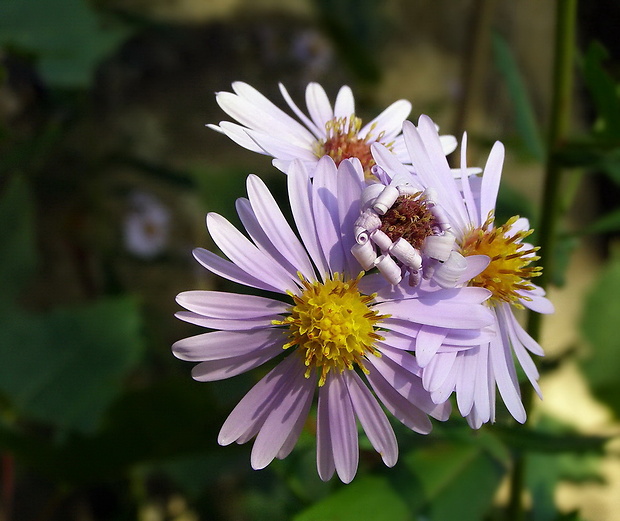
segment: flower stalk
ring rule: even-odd
[[[553,279],[557,259],[555,254],[557,239],[557,231],[562,208],[562,200],[560,189],[562,178],[562,167],[558,159],[558,153],[564,145],[570,127],[573,86],[573,71],[575,55],[577,0],[557,0],[556,9],[556,30],[555,34],[552,99],[542,200],[541,206],[538,243],[543,254],[540,264],[544,269],[537,282],[543,289],[547,289]],[[514,457],[509,504],[509,520],[520,521],[525,518],[523,495],[526,463],[524,454],[519,450]],[[541,333],[542,317],[539,313],[529,313],[527,329],[530,335],[538,341]],[[532,392],[529,386],[523,386],[523,404],[531,403]]]

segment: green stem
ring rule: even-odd
[[[575,54],[577,0],[557,0],[556,9],[556,27],[554,57],[552,101],[542,201],[541,206],[539,232],[539,241],[542,257],[543,274],[535,282],[546,290],[552,280],[555,266],[555,254],[558,224],[561,216],[562,204],[560,189],[562,168],[557,159],[557,153],[563,145],[569,131],[571,119],[571,101],[573,89],[573,70]],[[522,521],[525,516],[522,495],[524,488],[526,459],[524,452],[515,452],[510,492],[509,517],[510,521]],[[528,332],[536,341],[540,339],[542,315],[531,312],[528,317]],[[529,387],[523,393],[523,400],[527,410],[531,409],[532,393]]]

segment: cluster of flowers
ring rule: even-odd
[[[235,121],[210,126],[245,148],[274,157],[273,165],[286,174],[293,229],[265,184],[255,174],[247,177],[247,198],[238,198],[236,208],[246,235],[219,214],[208,213],[206,221],[211,238],[228,260],[200,247],[193,252],[197,261],[217,276],[282,297],[212,291],[190,291],[179,294],[177,301],[185,310],[177,318],[212,330],[174,343],[173,352],[180,359],[197,362],[192,374],[197,381],[215,381],[238,375],[278,357],[282,358],[243,398],[225,421],[218,438],[219,444],[244,443],[255,437],[251,458],[252,468],[260,469],[290,453],[306,423],[318,389],[316,412],[317,466],[320,477],[328,481],[335,472],[343,482],[351,482],[358,468],[358,422],[387,466],[396,464],[399,446],[385,410],[416,433],[428,434],[432,427],[429,417],[446,421],[450,412],[453,393],[458,411],[474,429],[495,419],[497,389],[511,415],[521,423],[527,418],[520,394],[515,359],[539,395],[538,373],[530,354],[543,355],[541,347],[526,333],[512,312],[517,307],[550,314],[554,308],[531,279],[539,274],[537,249],[524,241],[531,232],[526,218],[513,217],[500,226],[493,221],[504,156],[502,143],[495,143],[483,170],[466,167],[466,135],[461,142],[461,168],[451,169],[445,156],[457,148],[456,138],[439,135],[436,124],[423,115],[416,126],[408,120],[411,104],[400,99],[364,127],[355,113],[354,98],[348,86],[340,89],[333,107],[321,85],[309,84],[306,91],[307,116],[281,85],[281,94],[298,120],[288,115],[251,86],[235,82],[232,92],[217,93],[217,102]]]

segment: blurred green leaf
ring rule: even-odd
[[[139,308],[133,300],[126,298],[104,300],[78,308],[54,310],[46,314],[32,315],[17,311],[0,315],[0,346],[0,388],[7,397],[18,416],[30,417],[61,428],[91,431],[97,427],[102,413],[122,389],[124,376],[134,367],[142,352]]]
[[[496,208],[495,217],[496,222],[503,224],[512,216],[518,215],[530,219],[530,228],[536,228],[536,223],[533,219],[535,214],[533,202],[521,192],[515,189],[506,183],[502,183],[499,190]]]
[[[326,498],[316,503],[293,518],[294,521],[410,521],[414,519],[409,511],[405,502],[393,489],[387,479],[379,476],[358,476],[351,484],[342,487]]]
[[[12,46],[32,52],[37,56],[41,74],[53,86],[67,88],[84,88],[90,84],[94,70],[100,61],[114,50],[126,35],[126,31],[117,27],[105,26],[86,0],[3,0],[0,18],[0,44]]]
[[[590,234],[602,234],[620,231],[620,208],[612,211],[601,217],[593,223],[578,231],[577,233],[581,235]]]
[[[568,452],[573,453],[602,453],[605,445],[610,439],[609,437],[599,436],[588,436],[570,433],[552,433],[535,430],[520,426],[514,428],[504,427],[498,425],[494,427],[494,432],[504,443],[513,448],[525,451],[551,454]]]
[[[203,385],[186,378],[167,379],[151,386],[117,395],[116,400],[106,413],[103,426],[97,432],[87,433],[72,431],[62,439],[54,441],[30,431],[22,432],[16,427],[7,427],[0,424],[0,445],[15,453],[21,463],[57,480],[74,483],[92,482],[122,475],[134,464],[167,461],[189,455],[199,458],[200,451],[208,452],[211,448],[217,457],[209,460],[212,464],[211,471],[214,477],[241,454],[247,464],[247,456],[241,448],[234,447],[223,449],[216,444],[217,433],[222,421],[220,415],[214,413],[213,399]],[[226,458],[217,458],[219,452],[227,450]]]
[[[527,91],[518,66],[509,46],[501,36],[496,33],[493,38],[493,48],[496,66],[506,83],[513,105],[517,130],[529,154],[541,163],[544,159],[545,149]]]
[[[583,72],[585,84],[591,94],[593,103],[596,108],[598,119],[596,123],[597,130],[604,135],[618,137],[620,136],[620,99],[618,85],[604,69],[603,62],[609,58],[609,52],[598,42],[592,42],[588,48],[583,63]]]
[[[404,456],[405,462],[415,478],[411,485],[410,495],[420,494],[424,501],[417,507],[430,521],[441,521],[451,519],[462,521],[480,521],[489,510],[501,479],[506,471],[506,462],[503,455],[498,452],[497,442],[481,431],[477,437],[473,437],[468,441],[455,441],[439,443],[414,451]]]
[[[197,188],[198,194],[201,201],[207,211],[220,213],[230,219],[234,219],[234,205],[237,198],[246,194],[246,180],[248,175],[247,171],[241,169],[221,168],[194,168],[189,172]]]
[[[20,291],[35,269],[36,261],[36,253],[33,229],[33,206],[25,180],[18,176],[12,176],[4,188],[4,192],[0,196],[0,244],[2,248],[0,258],[0,308],[8,305],[14,301]]]
[[[343,60],[360,79],[370,82],[376,82],[380,79],[381,71],[378,61],[378,50],[381,43],[380,38],[384,33],[384,20],[380,0],[313,0],[319,20],[333,41]]]
[[[615,325],[620,314],[620,257],[612,258],[599,277],[585,303],[581,327],[583,336],[591,347],[591,352],[588,357],[582,361],[582,368],[596,397],[611,407],[616,415],[620,415],[620,380],[618,376],[620,372],[620,346]]]

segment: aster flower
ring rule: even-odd
[[[381,405],[408,427],[419,433],[428,433],[432,426],[427,415],[444,421],[449,414],[449,402],[434,403],[424,389],[415,357],[407,350],[414,338],[430,328],[445,333],[446,344],[471,345],[493,317],[481,303],[490,295],[487,290],[475,287],[424,292],[414,296],[405,295],[373,277],[365,277],[348,251],[354,240],[350,231],[358,211],[363,182],[362,165],[356,160],[345,160],[337,168],[329,156],[319,160],[312,181],[302,162],[294,161],[288,172],[288,192],[293,216],[300,239],[289,225],[264,183],[252,174],[247,181],[248,198],[237,201],[237,210],[249,239],[218,214],[209,213],[206,224],[213,240],[230,261],[202,248],[194,251],[195,258],[211,272],[242,285],[278,294],[280,298],[213,291],[190,291],[179,294],[177,302],[189,311],[177,313],[180,319],[215,330],[175,342],[173,352],[179,359],[200,362],[193,370],[193,377],[201,382],[231,378],[278,357],[282,359],[240,400],[223,425],[218,438],[219,444],[244,443],[256,436],[251,456],[252,468],[260,469],[291,452],[306,421],[317,389],[317,469],[324,481],[336,472],[344,483],[353,480],[359,462],[356,418],[387,466],[394,466],[399,452],[395,436]]]
[[[416,346],[417,363],[423,368],[423,383],[436,403],[442,403],[452,392],[456,393],[458,409],[474,429],[495,418],[495,394],[497,388],[508,410],[516,420],[522,423],[526,420],[526,412],[521,400],[514,356],[539,396],[541,392],[537,382],[539,375],[530,353],[543,356],[544,352],[538,343],[534,341],[517,321],[513,310],[526,308],[539,313],[553,313],[553,307],[542,289],[530,281],[539,274],[541,268],[529,265],[539,259],[536,248],[524,241],[531,233],[527,219],[514,217],[501,225],[495,223],[494,215],[504,156],[504,146],[498,142],[493,146],[481,178],[469,178],[466,167],[466,134],[461,147],[461,177],[454,179],[441,148],[435,125],[427,116],[421,116],[417,129],[411,122],[404,123],[403,132],[406,145],[416,169],[414,181],[424,190],[435,190],[441,203],[442,214],[456,240],[456,251],[470,263],[467,272],[452,271],[459,281],[471,287],[487,288],[492,295],[485,305],[493,312],[495,336],[471,349],[437,352],[425,345],[420,352]],[[388,170],[395,165],[387,150],[377,146],[374,151],[378,164]],[[474,271],[480,272],[472,277]]]
[[[285,173],[291,161],[298,159],[314,165],[323,155],[328,155],[338,164],[344,159],[355,157],[361,161],[367,178],[374,163],[370,150],[371,144],[377,142],[386,146],[403,161],[408,160],[401,133],[402,125],[411,112],[411,102],[401,99],[391,105],[375,118],[366,124],[356,115],[354,98],[351,89],[347,86],[340,87],[333,108],[324,89],[317,83],[308,83],[305,95],[309,117],[297,106],[283,85],[279,85],[281,93],[288,106],[298,119],[292,117],[279,108],[253,87],[243,82],[232,83],[233,92],[218,92],[216,99],[221,108],[240,124],[224,121],[209,127],[226,135],[238,144],[249,150],[274,157],[274,165]],[[456,139],[452,136],[442,136],[441,141],[446,154],[456,149]]]

